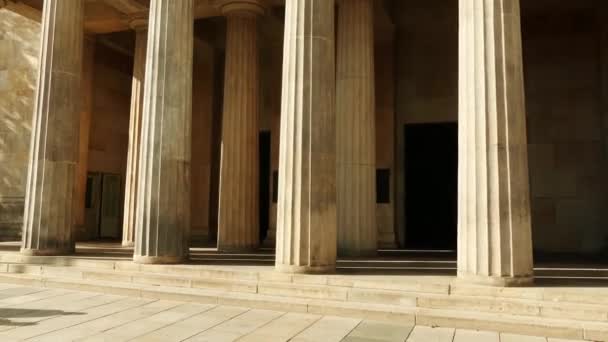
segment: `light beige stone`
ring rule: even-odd
[[[259,90],[260,80],[259,71],[258,16],[256,1],[225,1],[222,10],[227,16],[226,59],[224,89],[224,107],[223,111],[219,201],[218,246],[219,251],[250,250],[255,249],[259,244],[259,145]]]
[[[26,192],[22,253],[32,255],[64,254],[72,252],[74,248],[73,229],[73,201],[79,152],[79,135],[81,103],[80,98],[82,63],[83,29],[84,5],[82,1],[74,0],[59,1],[51,0],[44,2],[41,39],[40,64],[36,94],[36,105],[33,116],[29,171]]]
[[[418,325],[414,327],[414,328],[406,342],[452,342],[454,337],[455,329],[451,328],[441,328],[431,327]]]
[[[276,262],[276,270],[290,272],[326,272],[335,269],[337,247],[335,129],[334,0],[294,0],[286,3],[283,74],[278,206]],[[299,44],[306,39],[309,44]]]
[[[374,255],[377,250],[376,201],[376,166],[375,107],[374,42],[374,8],[372,0],[351,0],[339,2],[337,24],[336,97],[336,148],[337,192],[338,244],[338,253],[342,255]]]
[[[190,181],[192,93],[193,23],[193,0],[176,1],[162,0],[152,0],[150,6],[146,69],[144,88],[144,102],[139,163],[136,228],[136,236],[134,261],[140,263],[174,263],[184,261],[188,257],[190,222]]]
[[[459,47],[460,51],[459,68],[459,136],[458,206],[458,275],[469,281],[503,285],[529,283],[532,279],[532,249],[528,165],[519,0],[459,0]]]
[[[141,136],[141,127],[144,99],[144,86],[146,63],[147,33],[147,21],[139,17],[134,17],[132,21],[132,26],[135,31],[135,48],[133,62],[133,67],[129,129],[129,139],[127,157],[123,218],[122,241],[122,246],[134,246],[135,236],[137,193],[137,182],[139,175],[139,159]]]

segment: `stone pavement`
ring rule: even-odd
[[[567,342],[563,340],[480,331],[403,325],[359,319],[254,309],[239,307],[189,303],[121,296],[71,290],[38,288],[4,284],[0,284],[0,341],[173,341],[249,341],[270,342],[277,341],[322,342],[342,341],[351,342],[445,342]]]

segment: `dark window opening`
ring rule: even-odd
[[[377,197],[375,202],[383,204],[390,203],[390,169],[378,169],[376,172],[376,193]]]

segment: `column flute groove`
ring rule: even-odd
[[[74,249],[73,226],[73,205],[79,149],[79,130],[80,126],[82,55],[83,43],[83,22],[84,2],[79,0],[45,0],[43,6],[40,58],[40,63],[33,120],[24,216],[21,253],[32,255],[53,255],[71,253]]]
[[[500,285],[517,285],[532,282],[532,248],[526,128],[519,0],[459,0],[459,28],[459,135],[458,276],[471,281]]]
[[[218,235],[218,250],[223,251],[236,251],[251,250],[259,247],[259,168],[259,148],[258,144],[259,130],[259,92],[260,82],[259,69],[258,16],[265,12],[261,2],[253,0],[242,0],[240,1],[224,1],[220,5],[222,11],[227,17],[227,32],[225,74],[220,181]]]
[[[183,261],[188,257],[190,225],[190,178],[193,44],[193,0],[151,0],[150,5],[146,64],[144,87],[144,102],[141,132],[137,202],[134,261],[140,263],[174,263]]]
[[[338,17],[336,100],[337,171],[338,250],[341,255],[358,256],[375,254],[377,249],[376,202],[375,107],[374,44],[373,0],[344,0],[339,2]]]
[[[336,178],[335,93],[334,0],[287,0],[285,14],[282,97],[279,169],[279,184],[276,247],[276,269],[285,272],[327,272],[335,269],[337,246]]]
[[[141,118],[143,110],[144,96],[144,88],[146,61],[147,35],[147,12],[145,14],[133,19],[130,24],[135,31],[135,46],[132,82],[131,101],[129,127],[129,135],[125,190],[122,246],[134,246],[137,194],[137,190],[139,167],[138,168],[141,137]]]

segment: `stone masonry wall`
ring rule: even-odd
[[[0,241],[20,239],[27,170],[32,116],[34,104],[34,96],[36,84],[39,44],[40,24],[6,10],[0,10]]]

